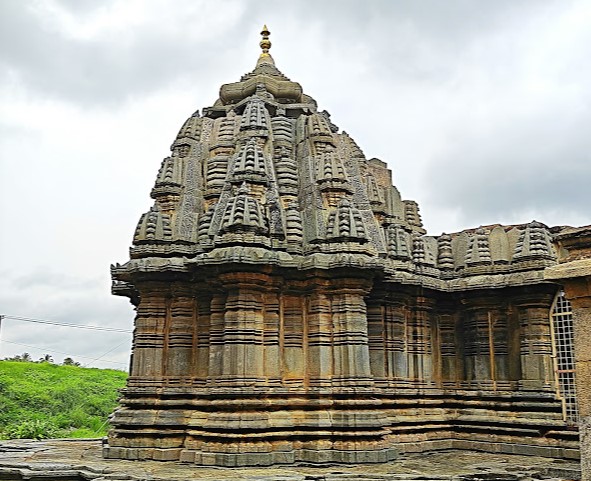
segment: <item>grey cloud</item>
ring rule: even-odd
[[[93,12],[110,4],[114,3],[115,0],[102,0],[98,2],[95,0],[56,0],[56,3],[62,6],[67,10],[74,13],[79,14],[85,14]]]
[[[51,288],[61,290],[61,289],[69,291],[74,290],[80,290],[95,289],[101,285],[100,279],[96,278],[82,279],[63,273],[53,271],[39,270],[41,269],[23,274],[18,274],[12,280],[12,286],[19,290],[28,290],[32,288]],[[3,275],[9,275],[7,272]]]
[[[467,128],[462,137],[457,137],[452,147],[443,155],[437,157],[433,162],[426,178],[426,190],[430,202],[445,208],[460,208],[463,222],[477,225],[485,220],[496,222],[508,215],[526,221],[529,214],[562,211],[565,219],[576,217],[589,217],[588,207],[591,203],[591,190],[587,187],[591,170],[591,139],[579,127],[591,123],[591,115],[575,116],[559,115],[556,111],[547,113],[545,118],[532,118],[522,123],[509,118],[507,123],[492,125],[486,134],[475,134]]]
[[[105,274],[104,278],[90,277],[77,277],[50,271],[45,274],[36,269],[23,274],[13,275],[4,271],[0,284],[0,305],[4,314],[25,317],[46,319],[59,322],[128,328],[134,313],[127,299],[115,298],[110,295],[110,282]]]
[[[215,65],[215,82],[219,82],[220,66],[230,64],[236,45],[241,45],[236,32],[242,32],[252,20],[262,21],[270,14],[311,27],[316,25],[328,33],[323,39],[343,51],[343,61],[349,61],[346,52],[354,45],[362,45],[369,60],[378,66],[416,76],[435,75],[444,65],[442,56],[446,45],[460,45],[470,36],[483,29],[492,28],[503,19],[548,2],[518,2],[504,1],[484,4],[461,0],[453,2],[404,2],[376,1],[366,4],[350,1],[280,3],[268,7],[252,2],[245,2],[236,25],[220,21],[206,27],[212,34],[198,43],[191,41],[191,27],[199,18],[199,10],[184,8],[184,3],[177,3],[179,25],[174,28],[156,23],[132,26],[123,36],[113,35],[96,39],[73,39],[50,27],[25,1],[5,0],[0,7],[0,55],[4,79],[17,77],[28,89],[60,98],[92,104],[119,102],[130,96],[149,92],[184,78],[206,83]],[[57,2],[75,15],[82,18],[95,14],[97,2],[68,1]],[[426,42],[437,48],[438,54],[434,56],[423,47]],[[237,7],[233,4],[220,2],[220,9]],[[440,59],[436,66],[428,65]]]
[[[187,77],[203,82],[209,73],[211,65],[217,63],[229,63],[231,42],[220,42],[215,49],[209,47],[195,52],[196,45],[190,39],[191,18],[182,18],[178,28],[158,28],[158,24],[135,26],[121,38],[115,35],[102,37],[98,39],[79,39],[67,38],[64,33],[48,27],[47,23],[24,2],[7,0],[1,4],[0,27],[0,77],[6,82],[16,79],[32,91],[70,101],[91,104],[108,104],[122,101],[131,96],[150,92]],[[231,25],[220,24],[210,27],[223,37]],[[74,12],[79,15],[82,9],[77,7]]]

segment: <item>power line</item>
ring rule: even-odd
[[[98,358],[92,358],[87,356],[79,355],[75,355],[70,353],[57,350],[50,348],[29,345],[21,343],[6,340],[2,340],[2,342],[21,346],[48,352],[63,354],[68,356],[72,356],[77,358],[90,359],[90,363],[102,358],[102,357],[115,349],[124,343],[122,343],[117,346],[106,353],[102,356]],[[102,360],[102,362],[106,362],[124,365],[127,365],[127,363],[109,360]]]
[[[59,322],[42,319],[36,319],[16,316],[6,315],[2,315],[1,318],[4,319],[8,319],[18,321],[42,324],[53,325],[65,327],[70,327],[75,328],[111,332],[130,333],[133,331],[119,328],[115,328],[104,326],[81,325],[77,324]]]
[[[120,343],[106,352],[100,356],[92,360],[85,364],[84,365],[83,367],[88,367],[94,362],[100,360],[105,356],[121,346],[127,342],[128,341],[125,341]],[[126,364],[124,363],[119,363],[122,364]],[[106,362],[110,362],[109,361],[106,361]],[[110,361],[111,362],[113,362],[114,361]]]

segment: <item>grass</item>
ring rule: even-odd
[[[128,374],[121,371],[106,369],[85,368],[74,366],[60,366],[47,362],[43,363],[0,361],[0,439],[40,439],[62,437],[76,438],[104,436],[108,430],[107,419],[117,405],[118,389],[123,388]]]

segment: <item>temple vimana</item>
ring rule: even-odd
[[[251,466],[290,463],[374,463],[392,461],[399,453],[457,449],[576,458],[579,450],[572,342],[571,308],[558,280],[545,279],[544,269],[556,265],[559,254],[553,239],[562,232],[535,221],[524,225],[490,225],[435,237],[426,235],[416,202],[402,199],[385,162],[366,156],[350,135],[338,128],[302,87],[278,70],[270,53],[269,32],[265,26],[257,66],[237,82],[222,85],[218,101],[187,119],[161,166],[152,191],[153,207],[140,217],[127,264],[112,266],[113,293],[129,297],[137,309],[130,376],[103,452],[107,458],[177,460],[200,465]]]

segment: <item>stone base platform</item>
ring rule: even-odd
[[[105,459],[101,456],[102,440],[58,440],[36,441],[14,440],[0,442],[0,480],[63,481],[149,480],[154,481],[222,480],[233,481],[431,481],[528,481],[539,480],[568,481],[580,479],[580,467],[578,461],[505,454],[494,454],[471,451],[450,450],[427,453],[407,453],[388,463],[355,466],[347,465],[333,465],[317,467],[303,465],[260,468],[231,468],[203,467],[177,462],[137,461]]]

